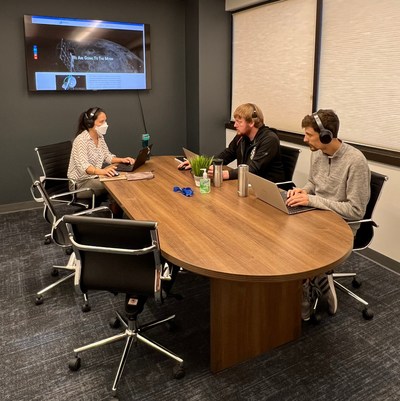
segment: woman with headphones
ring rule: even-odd
[[[98,107],[93,107],[84,112],[80,115],[76,137],[73,143],[67,177],[76,183],[76,189],[83,187],[92,189],[96,196],[96,204],[107,198],[107,192],[98,176],[105,176],[112,177],[118,175],[114,164],[119,163],[127,163],[132,164],[136,161],[130,157],[118,157],[110,152],[104,138],[108,127],[106,114],[104,110]],[[78,198],[88,197],[88,193],[84,192],[77,195]]]

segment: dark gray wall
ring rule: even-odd
[[[187,142],[189,147],[196,151],[210,155],[221,152],[225,146],[225,123],[230,120],[231,50],[231,14],[224,11],[224,0],[187,0],[186,21],[186,47],[187,69],[186,90],[187,100]]]
[[[224,10],[224,0],[115,0],[111,3],[71,0],[64,4],[47,0],[35,1],[21,0],[3,5],[0,17],[0,42],[2,50],[2,61],[0,68],[2,95],[1,117],[2,129],[0,151],[3,157],[2,189],[8,188],[0,192],[0,205],[31,200],[28,175],[26,171],[26,165],[38,166],[34,147],[73,138],[79,114],[90,106],[100,106],[106,110],[110,127],[106,138],[111,150],[120,155],[134,155],[140,145],[140,136],[144,130],[136,92],[59,93],[31,93],[27,91],[23,34],[23,14],[30,14],[142,22],[149,23],[151,27],[152,89],[141,93],[147,128],[154,146],[154,154],[179,154],[182,145],[193,146],[212,140],[212,145],[201,146],[203,152],[218,152],[225,141],[224,121],[229,120],[230,40],[230,18]]]

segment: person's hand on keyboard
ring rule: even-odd
[[[129,164],[133,165],[135,163],[135,159],[131,157],[126,157],[121,159],[121,163]]]
[[[295,188],[290,190],[287,192],[287,198],[286,205],[290,207],[297,206],[308,206],[309,202],[308,193],[304,190],[299,188]]]

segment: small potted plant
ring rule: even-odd
[[[202,178],[203,173],[202,169],[206,169],[206,172],[208,170],[212,163],[213,159],[213,157],[211,157],[203,155],[197,155],[197,156],[190,158],[189,157],[190,166],[191,164],[192,174],[194,175],[196,186],[200,186],[200,178]]]

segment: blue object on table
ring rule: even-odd
[[[173,191],[175,192],[179,192],[183,194],[184,196],[189,197],[193,196],[194,192],[193,192],[192,188],[188,187],[183,187],[183,188],[176,186],[174,186]]]

